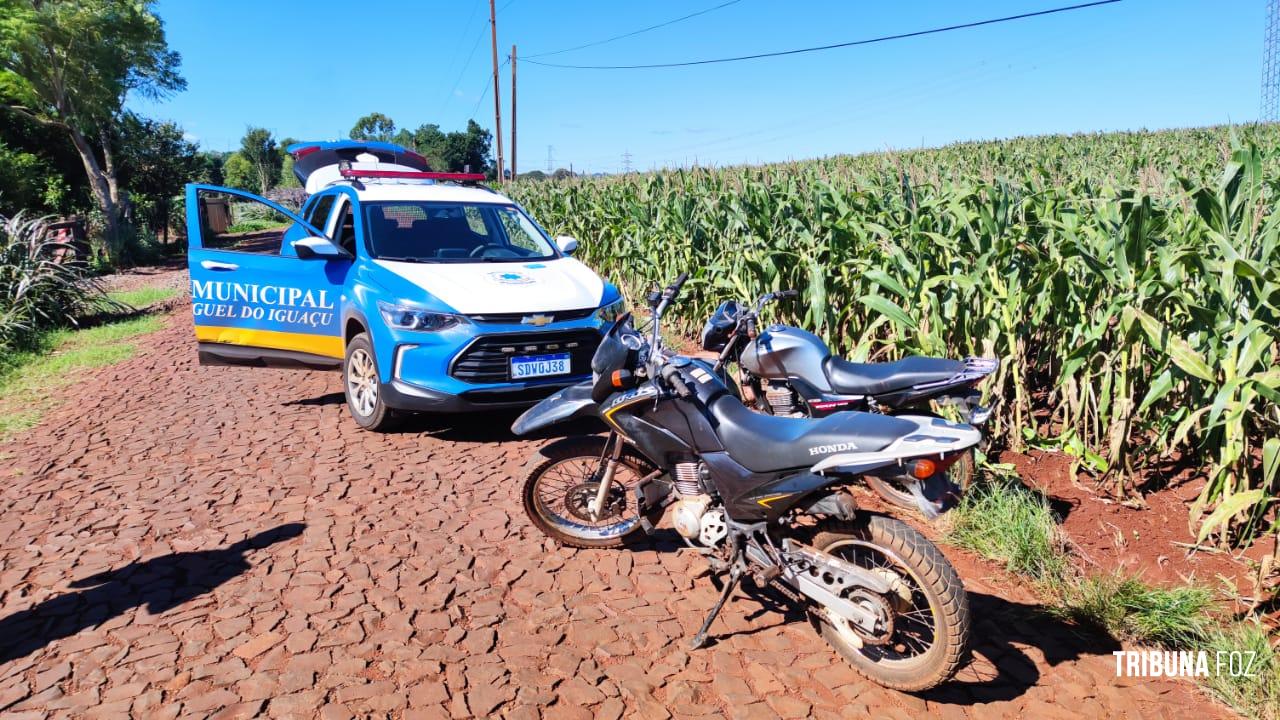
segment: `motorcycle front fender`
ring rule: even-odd
[[[592,388],[591,380],[580,383],[564,388],[549,396],[519,416],[512,425],[512,432],[517,435],[524,435],[553,424],[580,417],[597,416],[598,404],[591,398]]]

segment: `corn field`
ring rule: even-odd
[[[858,359],[890,359],[905,354],[1000,357],[1000,373],[983,386],[999,405],[990,429],[996,441],[1015,450],[1049,444],[1071,454],[1117,497],[1136,498],[1143,487],[1190,463],[1209,479],[1188,520],[1202,539],[1237,544],[1273,527],[1280,439],[1280,213],[1273,212],[1280,190],[1280,125],[1022,139],[757,167],[672,171],[594,179],[517,183],[510,193],[554,231],[579,238],[582,260],[619,282],[632,300],[687,269],[692,275],[678,319],[690,332],[725,298],[749,299],[769,290],[797,287],[802,299],[776,309],[776,318],[817,332],[837,351]]]

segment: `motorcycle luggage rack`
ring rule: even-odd
[[[999,358],[968,357],[962,360],[964,367],[947,379],[916,385],[912,389],[925,390],[937,387],[943,387],[981,379],[995,372],[999,365]]]

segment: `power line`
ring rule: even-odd
[[[1026,74],[1046,65],[1054,65],[1094,50],[1098,42],[1097,38],[1082,41],[1072,35],[1073,42],[1064,45],[1052,44],[1053,54],[1047,57],[1028,61],[1009,75],[1004,67],[993,67],[985,60],[950,66],[921,82],[904,83],[893,91],[876,95],[873,102],[857,102],[858,110],[851,110],[844,106],[816,106],[806,113],[804,121],[795,119],[760,127],[746,132],[647,151],[662,166],[679,166],[669,158],[692,151],[722,155],[739,150],[760,147],[781,140],[797,137],[910,108],[915,113],[918,101],[943,97],[958,92],[968,92],[967,83],[991,81],[997,77],[1004,79]],[[1007,56],[1022,58],[1045,47],[1042,41],[1036,40],[1008,48]],[[610,163],[616,155],[600,155],[578,160],[597,164]],[[843,118],[835,122],[822,122],[817,119],[836,116]]]
[[[719,5],[654,25],[620,35],[572,47],[530,55],[525,58],[532,58],[550,56],[601,45],[630,37],[671,25],[733,5],[742,0],[730,0]]]
[[[492,77],[486,76],[485,80],[485,84],[483,89],[468,117],[473,119],[481,103],[486,97],[491,87]],[[500,71],[510,63],[510,56],[499,66],[498,70]]]
[[[454,95],[460,83],[462,78],[469,66],[479,45],[484,38],[488,28],[486,22],[486,27],[482,28],[482,32],[478,35],[476,40],[467,56],[466,60],[458,75],[448,96],[446,97],[442,108],[447,105]]]
[[[977,27],[1118,3],[1122,0],[1100,0],[1093,2],[1063,7],[925,30],[820,46],[723,58],[678,62],[629,65],[573,65],[541,62],[536,60],[527,61],[537,65],[557,68],[607,70],[668,68],[725,63],[800,54],[890,41]]]

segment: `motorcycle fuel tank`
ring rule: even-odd
[[[776,324],[768,327],[744,347],[740,360],[741,366],[756,377],[767,379],[801,378],[823,392],[831,392],[824,369],[824,364],[830,355],[830,350],[820,338],[813,334],[797,328]]]

